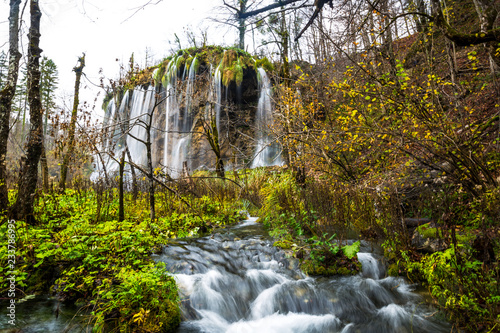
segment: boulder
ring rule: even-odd
[[[441,230],[437,227],[430,224],[432,223],[426,223],[416,228],[413,234],[411,241],[412,246],[416,247],[418,251],[429,253],[433,253],[446,250],[448,246],[442,236]]]

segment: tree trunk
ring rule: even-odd
[[[239,21],[239,28],[238,26],[239,34],[239,45],[238,47],[243,50],[245,50],[245,36],[246,28],[245,24],[246,22],[245,18],[240,18]],[[240,6],[239,13],[245,13],[246,11],[246,6],[247,0],[239,0]]]
[[[37,184],[38,172],[38,166],[42,149],[43,139],[43,132],[42,111],[40,91],[40,58],[41,50],[39,46],[40,34],[40,26],[41,12],[39,6],[38,0],[30,0],[30,18],[31,24],[28,37],[29,41],[28,54],[28,93],[30,121],[30,129],[25,150],[26,150],[26,157],[22,163],[21,168],[21,175],[19,181],[19,188],[17,200],[13,208],[12,214],[15,219],[24,219],[29,224],[35,224],[36,221],[33,215],[33,208]]]
[[[285,80],[286,83],[290,77],[289,56],[289,34],[288,29],[286,25],[286,18],[284,10],[281,15],[281,25],[280,29],[281,43],[281,61],[283,65],[282,70],[282,76]]]
[[[154,179],[154,173],[152,161],[151,140],[151,125],[153,116],[154,108],[149,115],[148,125],[146,129],[147,136],[146,145],[147,160],[149,189],[150,216],[151,223],[153,223],[155,219],[155,202]]]
[[[136,175],[135,168],[132,164],[133,163],[129,163],[132,179],[132,198],[134,202],[136,201],[138,194],[138,190],[137,179]],[[126,145],[125,149],[127,156],[127,158],[129,162],[133,162],[132,159],[130,151],[127,145]]]
[[[124,220],[124,189],[123,178],[124,172],[125,156],[125,152],[123,152],[122,155],[120,162],[119,169],[119,212],[118,221],[121,222]]]
[[[136,201],[138,194],[137,178],[136,177],[135,168],[133,165],[133,163],[130,151],[128,147],[128,144],[126,139],[124,143],[125,147],[125,151],[127,156],[128,161],[130,162],[129,165],[132,177],[132,197],[134,202]],[[126,133],[127,131],[127,125],[124,120],[121,119],[121,116],[119,112],[117,112],[118,122],[119,122],[122,133]],[[119,105],[118,104],[115,99],[115,105]],[[129,93],[128,91],[127,94]],[[116,92],[115,95],[116,97]]]
[[[74,97],[74,101],[68,136],[69,142],[67,151],[64,157],[63,162],[61,166],[61,176],[59,186],[60,190],[64,191],[66,187],[66,181],[69,163],[70,159],[73,154],[75,146],[75,134],[76,128],[77,114],[79,102],[79,93],[80,81],[83,69],[85,65],[85,54],[79,58],[80,65],[72,69],[76,72],[76,75]]]
[[[42,174],[42,178],[43,188],[44,192],[48,193],[49,191],[49,175],[47,159],[46,154],[45,144],[43,141],[42,146],[41,158],[40,161]]]
[[[6,158],[7,150],[7,146],[10,127],[10,116],[17,83],[19,67],[19,63],[21,55],[18,49],[18,45],[19,37],[18,33],[19,29],[19,8],[21,0],[10,0],[9,27],[9,64],[7,78],[5,86],[0,92],[0,207],[7,208],[9,203],[8,199],[7,176]]]
[[[219,136],[215,119],[215,117],[212,117],[209,124],[204,123],[204,128],[205,134],[214,154],[216,155],[216,172],[219,177],[224,178],[225,176],[224,164],[222,158],[219,140]]]

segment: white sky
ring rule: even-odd
[[[42,11],[41,42],[42,54],[53,60],[58,67],[59,75],[59,94],[71,109],[75,76],[72,70],[82,52],[86,52],[86,65],[84,72],[93,83],[99,84],[99,69],[102,68],[105,79],[114,79],[118,77],[120,62],[127,66],[130,55],[134,52],[135,61],[144,68],[146,48],[149,48],[154,60],[159,60],[171,54],[175,32],[181,39],[183,49],[190,46],[185,40],[185,30],[188,26],[198,37],[197,42],[201,41],[201,29],[208,27],[208,42],[212,44],[233,45],[237,34],[228,31],[227,27],[219,26],[205,18],[214,15],[214,7],[222,5],[222,0],[164,0],[155,5],[150,5],[136,13],[137,9],[150,0],[41,0],[40,4]],[[8,26],[9,0],[1,0],[0,5],[0,48],[8,50]],[[100,89],[90,85],[87,80],[82,79],[81,96],[80,105],[85,100],[92,105],[96,94]],[[24,13],[24,31],[21,41],[26,42],[29,22],[29,4]],[[101,94],[96,109],[100,115]],[[153,4],[159,0],[152,0]]]

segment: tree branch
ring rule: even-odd
[[[301,1],[305,1],[303,0],[279,0],[279,1],[273,4],[257,9],[253,11],[249,11],[244,13],[239,13],[238,11],[237,18],[239,19],[243,19],[260,14],[261,13],[277,8],[284,6]]]

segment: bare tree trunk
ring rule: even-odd
[[[282,70],[282,76],[287,82],[290,77],[289,58],[289,32],[286,25],[286,18],[284,10],[281,15],[281,25],[280,29],[281,43],[281,60],[283,65]]]
[[[40,77],[41,77],[39,60],[42,51],[39,46],[40,36],[40,26],[41,12],[39,6],[38,0],[30,0],[30,18],[31,24],[29,32],[28,63],[28,91],[30,122],[30,128],[29,135],[26,146],[26,157],[21,164],[21,174],[19,182],[19,188],[17,200],[12,210],[13,217],[17,219],[24,219],[29,224],[35,224],[36,221],[33,215],[33,208],[36,191],[38,174],[38,166],[42,149],[43,139],[43,134],[42,109],[40,91]]]
[[[146,147],[148,175],[149,191],[150,213],[150,218],[152,224],[155,219],[155,201],[154,178],[154,173],[152,161],[152,152],[151,145],[152,147],[151,137],[151,133],[152,121],[154,110],[157,106],[155,102],[155,106],[149,115],[148,123],[146,127],[146,134],[147,134],[145,143]]]
[[[10,127],[10,116],[17,83],[19,66],[21,55],[18,49],[19,33],[18,35],[19,25],[19,8],[21,0],[10,0],[9,27],[9,64],[6,84],[0,92],[0,207],[7,208],[9,203],[8,199],[7,176],[6,159],[8,138]]]
[[[455,50],[455,46],[454,42],[448,39],[446,39],[446,46],[448,59],[448,63],[450,70],[450,77],[451,81],[454,85],[456,87],[457,72],[456,55]],[[445,18],[449,25],[449,19],[448,14],[445,17]],[[447,3],[446,5],[446,1],[442,1],[446,9]],[[449,12],[446,10],[446,14],[447,13]]]
[[[136,201],[138,194],[137,178],[130,151],[128,147],[128,144],[126,139],[124,143],[125,147],[125,150],[129,164],[132,177],[132,193],[134,202]],[[123,134],[127,132],[127,125],[123,119],[122,120],[121,116],[119,112],[117,112],[118,121],[120,125],[121,130]],[[117,104],[115,99],[115,104],[118,108],[118,102]],[[126,93],[129,94],[129,92]]]
[[[138,194],[138,190],[137,179],[136,175],[135,168],[132,163],[129,163],[132,179],[132,198],[134,202],[136,201]],[[126,144],[125,149],[127,156],[127,158],[129,162],[133,162],[132,159],[130,151],[128,147]]]
[[[119,212],[118,221],[121,222],[124,220],[124,215],[125,217],[124,210],[124,189],[123,178],[124,172],[125,156],[125,152],[123,152],[122,155],[120,162],[119,169]]]
[[[42,178],[43,188],[44,192],[48,193],[49,191],[49,178],[48,173],[49,175],[46,153],[45,144],[43,141],[42,146],[41,158],[40,161],[42,174]]]
[[[69,140],[68,148],[64,157],[63,162],[61,166],[61,176],[59,186],[60,190],[64,191],[66,187],[66,181],[69,163],[70,159],[73,154],[75,146],[75,136],[77,116],[79,101],[79,93],[80,81],[83,69],[85,65],[85,53],[83,56],[79,58],[80,65],[72,69],[75,71],[76,75],[74,95],[74,101],[72,113],[69,130],[68,136]]]
[[[493,29],[496,20],[498,15],[498,11],[495,2],[497,1],[487,0],[473,0],[476,10],[480,20],[480,28],[482,33],[485,33]],[[484,44],[484,46],[489,52],[490,71],[494,75],[499,69],[500,58],[497,54],[496,49],[497,51],[498,42],[489,42]]]
[[[209,124],[207,124],[205,130],[205,134],[210,145],[212,149],[216,156],[216,172],[219,177],[224,178],[225,174],[224,163],[223,163],[219,140],[219,136],[216,124],[214,117],[213,116]]]
[[[239,48],[243,50],[245,50],[245,36],[246,28],[245,23],[246,23],[244,18],[240,18],[239,21],[239,28],[238,26],[239,34]],[[239,0],[240,6],[239,12],[241,13],[245,13],[246,11],[246,6],[247,0]]]
[[[393,36],[391,26],[388,26],[390,21],[391,21],[392,15],[386,14],[382,20],[383,24],[382,26],[386,28],[382,35],[383,41],[382,50],[383,48],[383,56],[389,61],[390,67],[390,72],[395,79],[397,71],[396,64],[396,59],[393,48]],[[386,13],[390,13],[389,0],[382,0],[380,5],[381,7],[381,12]],[[397,79],[395,83],[399,82]]]

